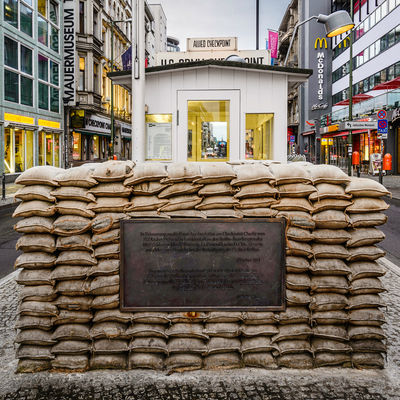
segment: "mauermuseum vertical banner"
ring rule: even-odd
[[[68,106],[75,106],[76,102],[75,85],[75,79],[76,59],[75,55],[76,41],[76,25],[77,21],[76,14],[76,2],[73,0],[64,0],[64,21],[63,28],[64,50],[63,66],[64,72],[64,104]]]

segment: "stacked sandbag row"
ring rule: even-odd
[[[385,271],[374,261],[384,253],[374,245],[385,236],[373,226],[385,223],[386,218],[381,212],[388,207],[379,197],[388,193],[382,186],[371,180],[354,179],[349,184],[349,178],[336,167],[316,166],[246,164],[233,167],[223,163],[210,164],[173,163],[167,166],[156,163],[145,163],[133,167],[132,162],[111,162],[65,170],[37,167],[22,174],[18,183],[26,185],[17,196],[23,200],[14,215],[26,217],[15,226],[24,234],[17,247],[26,252],[15,263],[23,269],[18,281],[24,285],[19,338],[20,371],[39,369],[84,370],[88,368],[167,368],[172,371],[205,368],[231,368],[243,366],[270,368],[282,367],[305,368],[334,365],[368,367],[382,367],[383,336],[380,325],[384,323],[379,295],[383,288],[378,279]],[[127,218],[214,218],[271,217],[275,216],[287,218],[286,312],[130,313],[120,311],[119,284],[120,220]],[[31,330],[37,328],[48,337],[27,341]],[[24,317],[38,317],[33,322]]]

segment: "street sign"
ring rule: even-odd
[[[290,137],[290,142],[295,142],[295,137],[296,136],[292,135]]]
[[[388,138],[388,134],[387,133],[383,133],[382,135],[382,139],[387,139]]]
[[[341,124],[341,129],[350,129],[348,130],[357,129],[377,129],[377,121],[347,121]]]
[[[388,130],[388,121],[385,119],[381,119],[379,120],[377,125],[378,129],[378,133],[387,134]]]
[[[377,114],[378,119],[386,119],[387,114],[385,110],[382,109],[378,111]]]

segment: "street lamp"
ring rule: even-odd
[[[111,97],[110,101],[111,113],[111,154],[113,158],[114,156],[114,137],[115,139],[114,130],[114,90],[113,86],[114,86],[112,79],[111,81]],[[114,20],[110,19],[111,29],[111,72],[114,72],[114,24],[117,23],[128,22],[132,22],[132,19],[120,20]]]
[[[329,15],[320,14],[317,16],[312,16],[305,20],[297,23],[295,26],[283,65],[286,66],[291,48],[293,44],[295,36],[299,27],[304,24],[312,20],[312,19],[316,19],[318,23],[322,23],[325,25],[326,35],[328,37],[333,37],[345,32],[353,28],[354,24],[350,16],[346,11],[341,10],[333,13]]]

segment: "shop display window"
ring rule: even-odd
[[[93,155],[95,159],[99,159],[100,157],[99,137],[98,135],[94,135],[93,138]]]
[[[7,128],[4,131],[4,141],[5,141],[4,145],[5,157],[4,155],[5,172],[8,173],[14,173],[14,154],[13,150],[14,146],[13,141],[14,143],[13,136],[13,132],[11,129]]]
[[[26,159],[26,169],[30,168],[34,166],[34,132],[32,131],[25,131],[26,133],[25,144],[26,142],[26,153],[25,151]]]
[[[14,143],[15,165],[15,172],[22,172],[24,169],[25,150],[24,141],[24,131],[20,129],[15,129],[14,132]]]
[[[81,140],[81,134],[76,132],[73,132],[73,159],[76,160],[80,160],[81,158],[81,149],[82,145]]]
[[[215,161],[227,161],[229,158],[229,131],[230,109],[230,100],[202,100],[200,101],[188,101],[188,146],[187,153],[188,161],[204,161],[208,160]]]
[[[171,160],[172,156],[171,152],[172,142],[172,114],[146,114],[146,160]]]
[[[255,113],[246,114],[246,120],[245,157],[247,159],[259,160],[272,159],[272,149],[273,127],[273,121],[274,115],[271,113],[263,113],[259,114]]]

